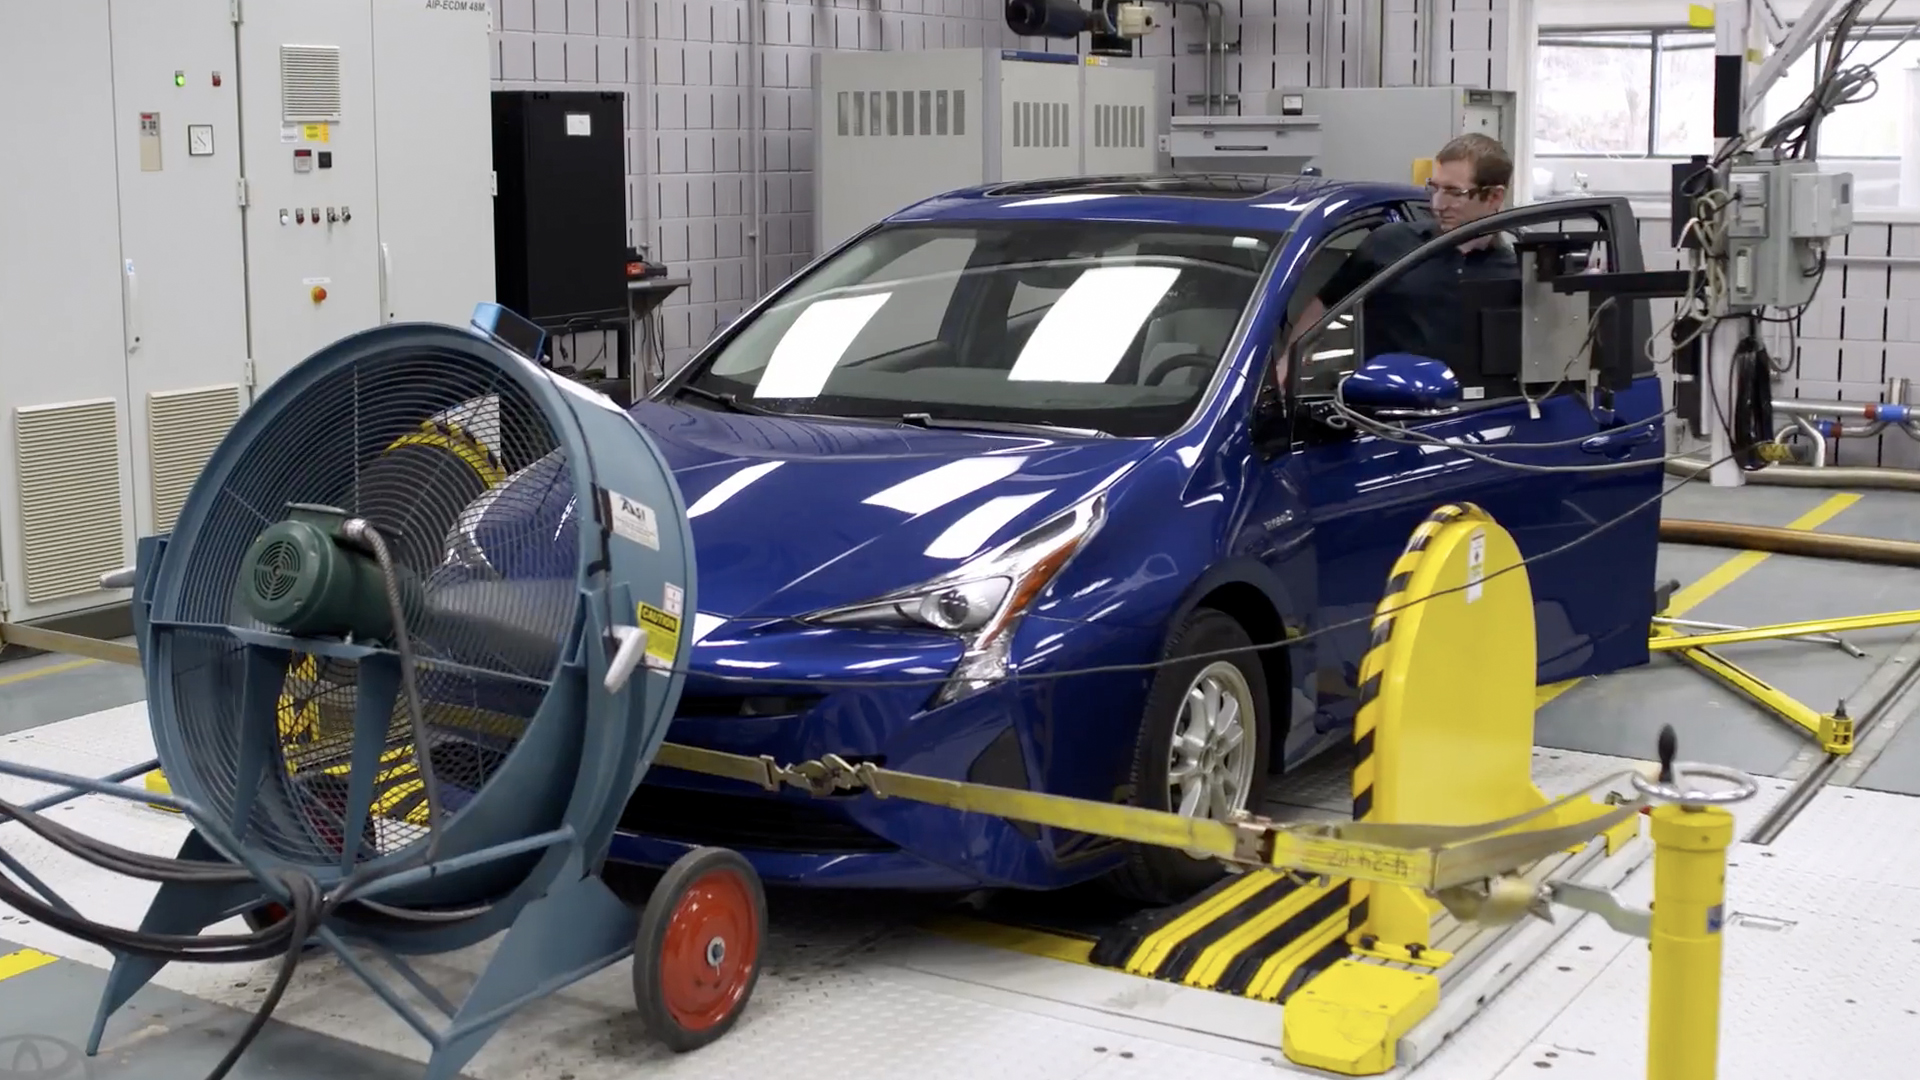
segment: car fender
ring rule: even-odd
[[[1215,564],[1188,586],[1162,629],[1163,657],[1174,636],[1205,600],[1224,589],[1233,590],[1230,602],[1216,606],[1241,622],[1257,645],[1306,633],[1306,607],[1278,574],[1256,559],[1240,555]],[[1311,659],[1294,655],[1313,646],[1306,644],[1286,648],[1261,650],[1258,654],[1267,678],[1268,705],[1273,724],[1271,750],[1277,754],[1287,743],[1290,730],[1312,715],[1311,696],[1299,693],[1299,674],[1313,671]],[[1273,625],[1261,626],[1261,612],[1246,610],[1252,593],[1269,607]]]

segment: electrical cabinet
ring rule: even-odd
[[[1515,145],[1515,99],[1512,92],[1453,86],[1361,88],[1293,88],[1271,91],[1264,114],[1175,117],[1171,122],[1171,151],[1178,167],[1297,173],[1311,166],[1330,178],[1393,183],[1424,182],[1416,173],[1415,160],[1431,157],[1452,138],[1471,133],[1487,134],[1511,148]]]
[[[618,317],[625,314],[629,301],[625,268],[627,247],[625,102],[622,94],[610,92],[495,91],[492,97],[492,143],[499,194],[494,203],[499,303],[544,326],[575,319]]]
[[[1475,133],[1491,136],[1510,149],[1516,146],[1517,109],[1513,92],[1456,86],[1429,87],[1306,88],[1272,91],[1267,112],[1282,115],[1295,98],[1306,115],[1317,116],[1323,140],[1313,161],[1326,177],[1398,183],[1413,180],[1414,159],[1430,158],[1454,137]]]
[[[1028,52],[991,48],[930,50],[898,53],[850,51],[816,53],[814,75],[817,156],[814,187],[815,252],[823,253],[884,216],[941,193],[978,184],[1092,174],[1155,173],[1163,163],[1159,142],[1165,71],[1159,61]]]
[[[99,576],[130,564],[135,536],[169,531],[206,460],[258,391],[320,346],[385,321],[422,319],[463,324],[475,303],[494,299],[488,102],[490,17],[484,5],[344,0],[322,5],[292,0],[64,0],[9,6],[0,33],[0,94],[59,102],[59,108],[0,110],[0,139],[11,165],[0,174],[0,618],[27,622],[124,599],[99,589]]]

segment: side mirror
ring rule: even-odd
[[[1434,413],[1456,407],[1462,399],[1462,389],[1456,374],[1442,361],[1409,353],[1391,353],[1378,356],[1344,379],[1341,385],[1341,397],[1347,404],[1358,408],[1405,413]]]

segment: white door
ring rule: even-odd
[[[369,0],[333,0],[327,3],[243,4],[238,48],[245,78],[240,105],[248,195],[246,212],[248,294],[256,396],[282,374],[323,347],[381,322],[371,11]],[[381,6],[398,6],[396,0],[381,0]]]
[[[120,238],[127,292],[126,373],[136,529],[143,535],[169,532],[194,480],[242,408],[248,351],[242,217],[238,195],[241,160],[234,29],[226,6],[194,0],[110,0],[115,133],[119,150]]]
[[[116,201],[115,116],[108,4],[103,0],[0,4],[0,96],[11,104],[0,112],[0,187],[7,195],[0,207],[0,552],[0,614],[19,622],[112,601],[98,586],[99,575],[127,565],[133,547],[128,500],[123,293]]]
[[[493,224],[490,18],[487,4],[375,3],[373,28],[374,70],[378,93],[374,118],[377,133],[379,234],[383,272],[384,321],[428,321],[466,326],[476,304],[495,300],[495,257]]]

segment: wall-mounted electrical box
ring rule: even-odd
[[[1297,174],[1311,167],[1329,178],[1400,183],[1415,182],[1414,161],[1430,157],[1454,137],[1477,131],[1513,147],[1517,119],[1513,93],[1467,87],[1329,88],[1281,88],[1268,94],[1265,111],[1259,115],[1175,117],[1172,121],[1172,151],[1176,168],[1225,168]]]
[[[33,212],[0,213],[0,310],[33,315],[0,320],[0,616],[25,622],[125,599],[99,588],[100,574],[132,563],[134,537],[170,530],[205,460],[255,395],[301,359],[338,338],[394,319],[424,319],[464,325],[475,304],[494,299],[489,123],[491,18],[483,4],[459,11],[412,4],[314,4],[291,0],[248,0],[242,7],[189,0],[59,0],[0,31],[0,94],[48,96],[60,109],[0,111],[0,140],[11,158],[51,165],[0,170],[0,200]]]
[[[1725,218],[1729,301],[1738,306],[1798,308],[1811,301],[1822,278],[1827,240],[1850,232],[1853,212],[1853,178],[1849,172],[1821,172],[1818,162],[1799,160],[1768,160],[1758,157],[1736,161],[1730,171],[1727,186],[1731,198]]]
[[[1164,85],[1163,62],[986,48],[890,52],[842,51],[817,53],[814,58],[816,153],[814,184],[815,253],[822,253],[883,217],[940,193],[983,183],[1093,174],[1156,172],[1166,160],[1159,146]]]
[[[1176,167],[1222,169],[1297,175],[1322,155],[1322,131],[1317,116],[1295,115],[1192,115],[1171,117],[1169,150]]]

